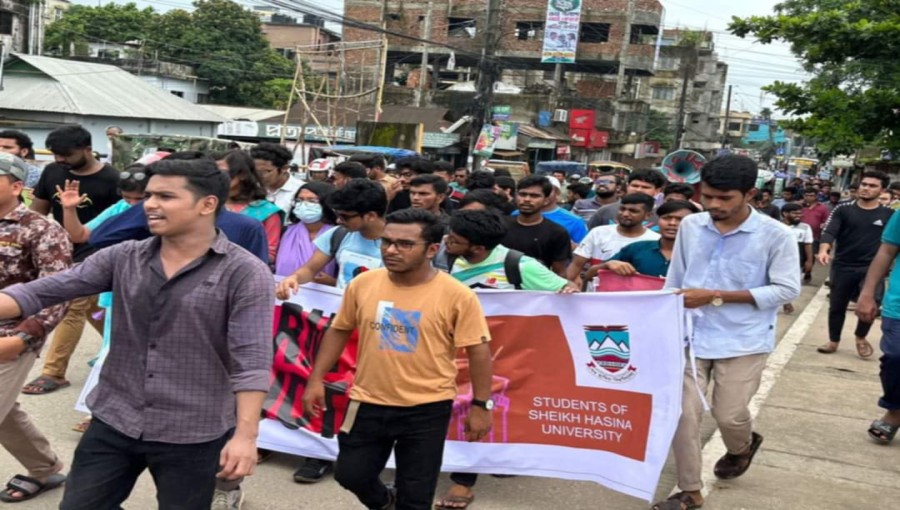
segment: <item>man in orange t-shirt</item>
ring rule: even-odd
[[[434,269],[431,263],[438,251],[444,228],[437,217],[426,210],[408,209],[389,214],[380,243],[384,267],[364,273],[355,278],[346,289],[340,310],[325,335],[303,398],[305,412],[315,416],[322,411],[325,402],[324,375],[334,366],[354,329],[359,331],[358,364],[346,418],[341,428],[335,478],[345,488],[353,492],[368,509],[395,507],[399,510],[431,508],[442,461],[443,449],[456,393],[456,354],[459,347],[467,351],[473,390],[472,407],[466,420],[467,440],[476,442],[486,435],[492,424],[490,335],[484,313],[473,291],[447,274]],[[396,456],[396,488],[383,484],[379,478],[393,449]]]

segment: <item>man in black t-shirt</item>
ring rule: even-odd
[[[891,208],[881,205],[878,200],[880,195],[889,185],[889,176],[879,171],[867,171],[862,174],[857,200],[839,205],[834,209],[824,227],[817,258],[822,265],[832,264],[830,279],[829,342],[816,350],[822,354],[833,354],[838,348],[849,302],[857,299],[865,280],[866,273],[880,246],[883,231],[894,212]],[[865,360],[874,354],[874,349],[866,338],[872,324],[859,319],[855,332],[857,353]],[[836,244],[833,263],[830,256],[831,247]]]
[[[532,175],[524,178],[519,182],[516,198],[516,203],[520,214],[509,219],[508,232],[501,245],[517,250],[538,260],[561,276],[565,276],[565,270],[571,255],[571,240],[567,230],[554,222],[545,219],[540,211],[550,203],[553,189],[549,180],[543,176]]]
[[[51,214],[58,223],[63,224],[63,208],[58,199],[58,190],[65,189],[66,180],[79,180],[79,190],[85,196],[77,211],[78,217],[83,225],[120,200],[118,191],[119,173],[115,168],[97,161],[93,155],[91,134],[80,126],[71,125],[57,128],[48,135],[45,146],[54,153],[55,162],[46,166],[34,190],[31,209],[44,215]],[[82,335],[86,321],[91,320],[92,325],[102,333],[102,321],[93,319],[93,314],[98,311],[97,296],[73,300],[66,315],[56,329],[51,345],[47,352],[41,376],[24,387],[23,392],[30,394],[45,394],[70,385],[65,378],[69,361]],[[89,244],[75,244],[72,258],[78,264],[94,251]]]

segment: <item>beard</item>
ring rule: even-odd
[[[599,190],[595,192],[597,196],[604,199],[613,197],[617,191],[613,190],[599,191]]]

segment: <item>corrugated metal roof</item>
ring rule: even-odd
[[[285,112],[283,110],[265,109],[246,107],[206,104],[196,105],[215,114],[230,120],[237,120],[260,121],[279,115],[283,116]]]
[[[203,122],[224,122],[225,119],[196,105],[145,82],[139,78],[115,66],[29,55],[13,54],[4,67],[3,90],[0,94],[0,109],[53,112],[79,115]]]

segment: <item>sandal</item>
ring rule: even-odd
[[[62,485],[66,480],[66,476],[58,473],[51,476],[43,483],[33,478],[22,475],[16,475],[8,482],[4,491],[0,492],[0,501],[8,503],[15,503],[29,500],[39,495],[44,492],[54,489]],[[23,494],[17,497],[11,495],[16,492]]]
[[[679,492],[666,500],[655,504],[651,508],[651,510],[692,510],[701,508],[703,503],[697,504],[689,494],[685,492]]]
[[[72,430],[81,433],[85,433],[89,427],[91,423],[91,417],[87,417],[72,427]]]
[[[858,355],[861,359],[868,359],[874,354],[874,350],[871,344],[865,339],[856,339],[856,347]]]
[[[817,348],[817,352],[824,354],[834,354],[838,349],[838,344],[832,343],[834,342],[830,342],[826,344]]]
[[[59,382],[50,377],[42,375],[23,387],[22,393],[32,395],[39,395],[48,394],[67,387],[70,386],[70,382],[66,380]]]
[[[870,438],[879,444],[886,445],[890,444],[900,429],[900,425],[892,425],[880,419],[872,422],[872,423],[868,431]]]
[[[462,496],[448,495],[442,498],[433,507],[438,510],[463,510],[469,507],[474,502],[475,496],[474,494],[469,496]]]

